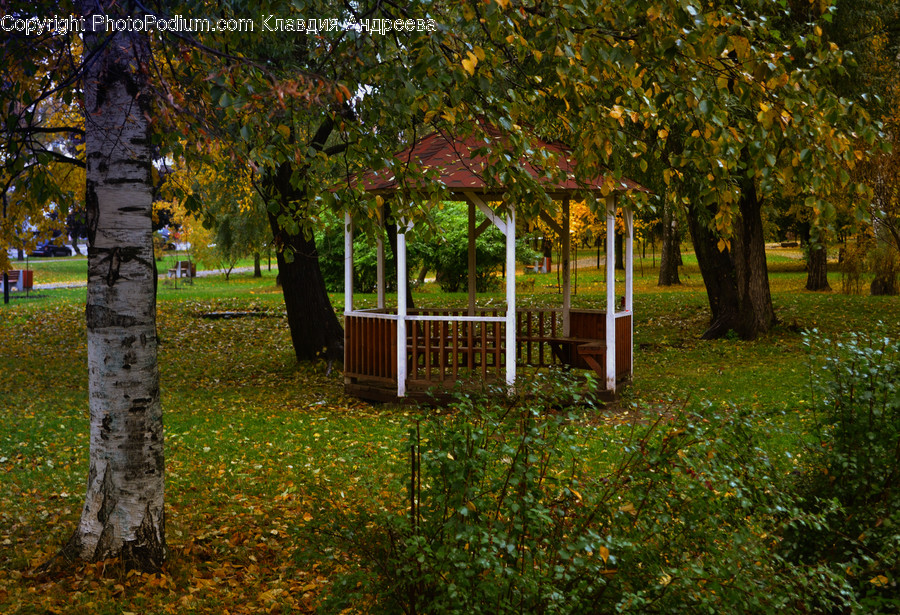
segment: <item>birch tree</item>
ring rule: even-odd
[[[119,556],[128,568],[157,570],[165,559],[163,430],[158,376],[155,289],[156,277],[152,240],[151,199],[151,162],[146,89],[150,50],[146,34],[124,30],[113,34],[91,31],[91,16],[95,13],[111,14],[132,3],[84,2],[80,5],[86,20],[83,85],[85,110],[86,156],[86,199],[88,226],[88,293],[86,309],[90,408],[90,461],[85,502],[80,522],[65,552],[89,562]]]

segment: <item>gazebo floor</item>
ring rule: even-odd
[[[439,382],[416,381],[408,382],[406,397],[398,397],[396,383],[385,379],[346,378],[344,388],[346,394],[372,402],[408,405],[444,406],[451,404],[456,394],[465,393],[490,394],[501,394],[504,390],[502,379],[474,380],[463,380]],[[617,383],[617,391],[602,390],[594,392],[593,397],[597,402],[610,403],[618,399],[618,392],[629,383],[629,379],[619,379]],[[581,393],[585,395],[587,391],[587,385],[583,385]]]

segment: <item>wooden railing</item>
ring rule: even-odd
[[[409,311],[406,328],[407,384],[414,386],[477,379],[484,380],[503,379],[505,371],[505,311],[497,309],[478,309],[474,317],[468,316],[465,309],[451,310],[421,309]],[[570,315],[570,336],[562,337],[562,310],[520,308],[516,315],[516,363],[521,366],[545,367],[562,364],[587,369],[589,364],[574,349],[588,340],[605,341],[606,313],[592,310],[571,310]],[[381,311],[345,315],[345,377],[397,382],[397,316]],[[628,376],[631,368],[631,315],[619,315],[616,320],[616,377]]]
[[[345,334],[345,377],[362,377],[379,380],[396,382],[397,376],[397,320],[384,315],[370,314],[372,315],[346,315],[344,324]]]
[[[409,385],[440,383],[465,379],[478,379],[485,380],[502,378],[505,370],[505,338],[506,324],[502,320],[502,314],[497,310],[479,310],[474,318],[480,319],[489,318],[493,320],[470,320],[462,310],[417,310],[409,314],[415,319],[407,327],[408,381]]]

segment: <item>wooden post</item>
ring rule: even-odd
[[[352,219],[349,211],[345,211],[345,238],[344,269],[345,273],[344,280],[344,314],[352,313],[353,309],[353,261],[354,257],[353,250],[353,230]]]
[[[515,215],[515,206],[510,204],[506,227],[506,291],[507,307],[505,339],[506,343],[506,384],[511,388],[515,386],[516,368],[516,293],[515,280],[516,270],[515,247],[515,230],[516,226]]]
[[[405,397],[406,393],[407,366],[406,339],[407,295],[407,274],[405,224],[402,228],[398,223],[397,236],[397,311],[398,315],[397,326],[397,394],[400,398]]]
[[[606,274],[607,291],[606,312],[606,343],[607,347],[606,358],[606,389],[615,393],[616,383],[616,376],[615,311],[616,307],[615,292],[615,196],[611,194],[606,197],[607,217]]]
[[[570,201],[568,197],[564,197],[562,204],[562,213],[561,256],[563,303],[563,319],[562,323],[563,329],[562,334],[564,338],[570,337],[571,331],[571,319],[570,315],[571,305],[571,281],[570,258]]]

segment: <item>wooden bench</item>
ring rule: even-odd
[[[605,341],[594,340],[585,344],[582,344],[577,347],[577,353],[595,372],[603,380],[606,374],[606,358],[607,346]]]
[[[545,341],[551,348],[554,355],[562,364],[572,366],[575,364],[575,360],[577,348],[582,345],[591,343],[597,341],[593,339],[581,338],[552,337],[548,338],[539,338],[539,341]]]
[[[170,268],[168,271],[168,277],[173,278],[181,278],[185,277],[190,278],[196,277],[196,265],[190,261],[177,261],[174,268]]]
[[[5,274],[7,274],[10,286],[10,288],[20,291],[33,288],[33,270],[10,270]],[[0,292],[4,291],[3,284],[3,277],[0,273]]]
[[[606,342],[602,340],[583,338],[547,338],[546,341],[550,346],[555,356],[564,365],[577,366],[576,356],[580,358],[602,378],[606,376],[605,357],[607,350]]]

